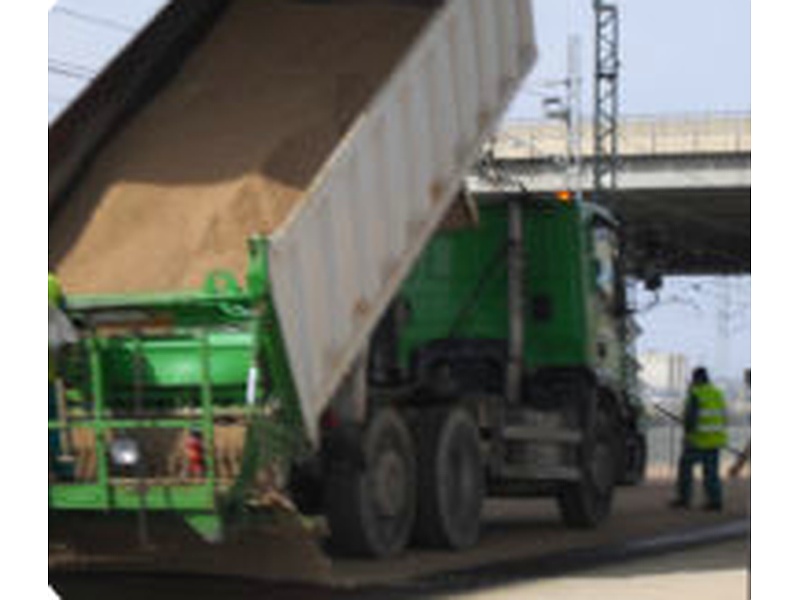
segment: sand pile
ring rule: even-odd
[[[167,88],[104,149],[49,229],[49,253],[70,293],[118,293],[188,289],[200,286],[209,270],[226,267],[241,275],[246,267],[246,239],[254,233],[272,233],[288,217],[351,126],[410,47],[429,16],[430,10],[375,0],[342,2],[335,5],[281,0],[236,0],[210,35]]]

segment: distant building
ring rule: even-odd
[[[689,381],[689,360],[681,354],[671,354],[664,352],[648,352],[639,356],[639,362],[643,365],[639,375],[647,389],[658,394],[671,396],[676,395],[682,395],[686,390],[686,385]]]
[[[672,401],[683,398],[689,379],[689,362],[686,356],[679,354],[659,352],[648,352],[640,355],[639,360],[641,366],[640,377],[646,398],[654,401],[665,400]]]
[[[728,414],[732,423],[749,423],[751,404],[750,388],[745,382],[745,378],[740,379],[723,377],[718,379],[717,383],[725,393],[728,401]]]

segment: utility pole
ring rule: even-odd
[[[618,6],[605,0],[594,0],[594,6],[596,27],[595,36],[595,95],[594,130],[594,189],[595,201],[611,208],[615,209],[617,185],[617,175],[619,160],[619,124],[620,71],[621,67],[620,52],[620,22]]]
[[[583,201],[583,85],[581,56],[582,48],[582,41],[579,35],[572,35],[569,40],[568,61],[568,91],[567,95],[569,107],[568,133],[569,141],[569,168],[570,172],[568,184],[568,188],[578,200]]]
[[[581,63],[582,41],[579,35],[573,35],[569,37],[568,48],[568,74],[566,79],[549,82],[550,87],[563,87],[565,93],[546,97],[544,101],[545,115],[549,118],[563,122],[566,128],[566,148],[565,183],[564,190],[571,192],[574,198],[583,201],[583,111],[582,100],[583,78],[581,72]]]
[[[731,326],[734,315],[732,296],[732,282],[730,278],[726,277],[721,277],[717,283],[718,288],[717,303],[717,328],[716,351],[716,363],[717,375],[727,377],[730,364],[730,356]]]

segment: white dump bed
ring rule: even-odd
[[[273,290],[294,377],[309,435],[316,440],[319,418],[366,345],[373,330],[446,213],[460,185],[536,57],[530,0],[450,0],[439,10],[388,81],[317,176],[307,198],[272,236],[270,261]]]

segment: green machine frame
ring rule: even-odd
[[[52,514],[65,511],[142,513],[169,512],[178,514],[203,537],[211,542],[222,539],[227,521],[248,515],[248,502],[260,470],[277,463],[284,464],[308,446],[295,388],[269,284],[268,241],[262,237],[250,240],[250,262],[244,290],[229,273],[212,273],[202,291],[187,294],[121,297],[70,298],[69,314],[83,331],[77,348],[83,358],[81,385],[72,387],[67,376],[66,395],[76,396],[84,409],[70,410],[47,423],[50,432],[93,431],[96,462],[96,481],[51,480],[49,487],[49,508]],[[138,477],[114,477],[110,455],[113,432],[135,432],[145,430],[193,431],[202,434],[204,453],[204,476],[181,481],[146,481]],[[233,415],[245,423],[247,431],[241,467],[234,483],[225,486],[218,476],[215,461],[215,425],[219,418]],[[148,393],[153,389],[160,395],[172,393],[200,398],[193,410],[163,414]],[[117,416],[119,399],[112,384],[122,383],[129,401],[135,395],[138,406],[131,415]],[[139,330],[143,319],[169,322],[168,330],[148,337]],[[258,368],[258,402],[248,403],[245,396],[252,383],[248,378]],[[219,402],[235,394],[241,402]],[[99,333],[111,324],[114,334]]]

